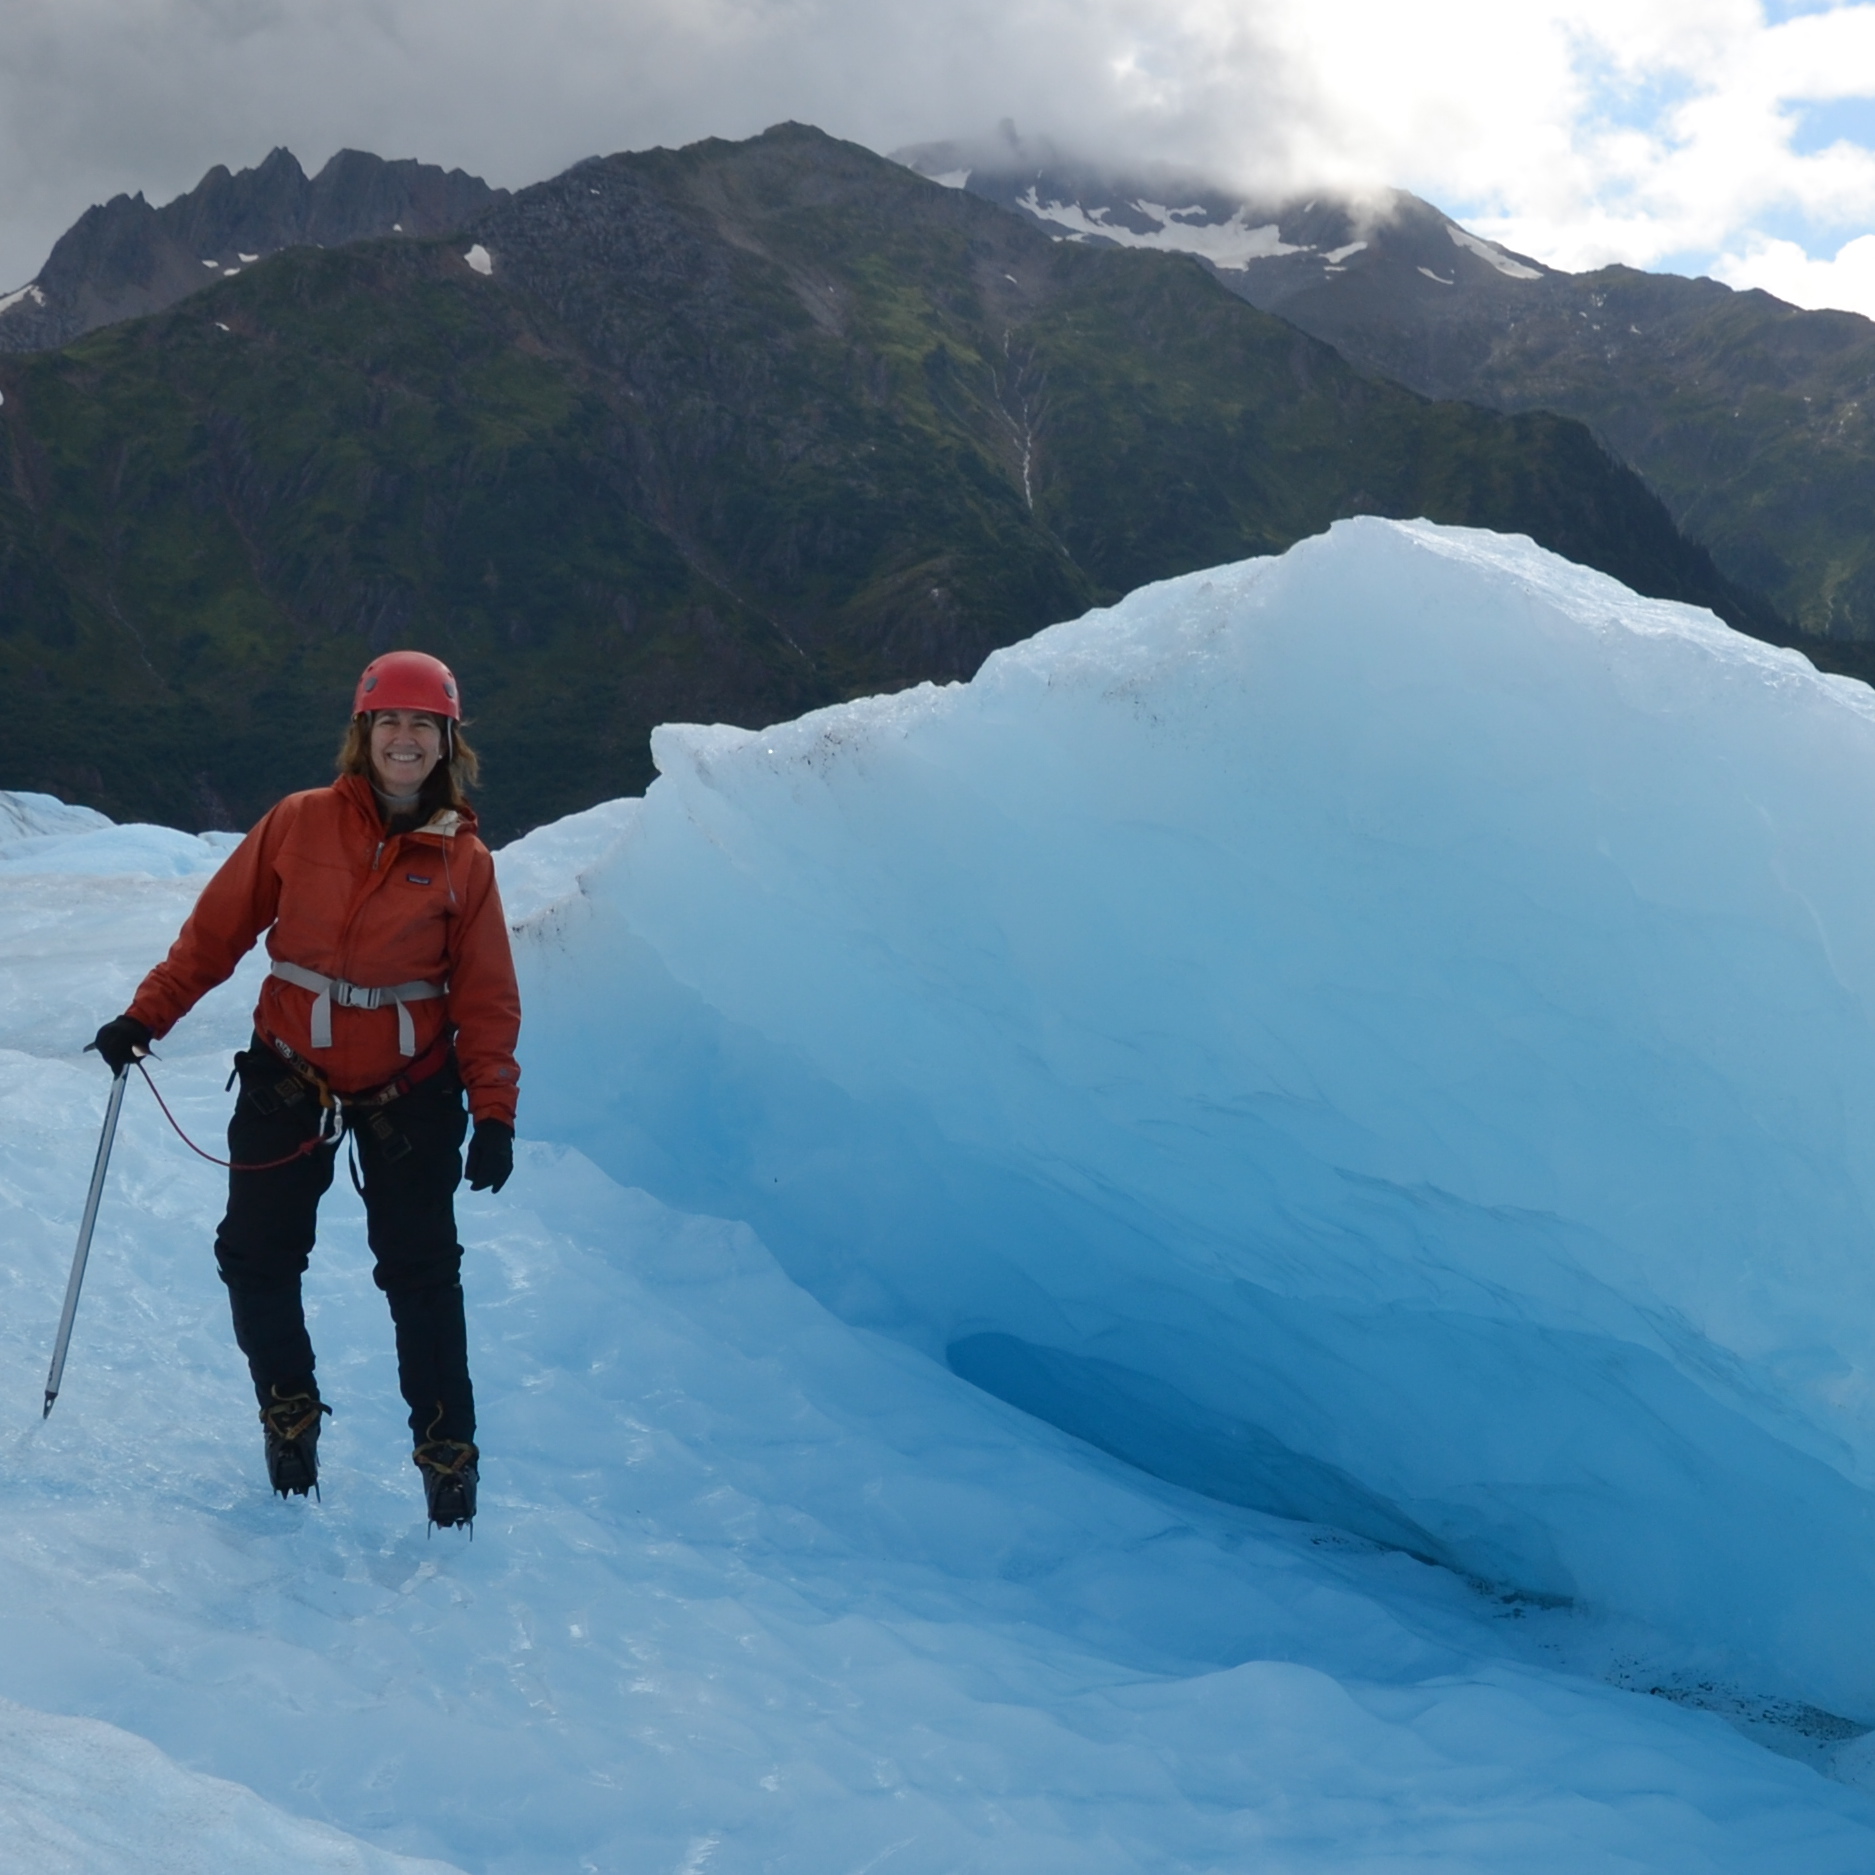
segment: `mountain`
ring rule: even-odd
[[[291,248],[156,315],[96,332],[64,350],[0,359],[0,781],[182,825],[244,825],[283,791],[323,776],[359,664],[392,643],[432,646],[460,669],[490,767],[485,818],[497,836],[646,783],[652,725],[686,719],[759,725],[859,693],[969,676],[989,651],[1155,579],[1285,547],[1351,513],[1426,517],[1519,532],[1648,593],[1694,600],[1763,631],[1776,622],[1676,532],[1661,505],[1575,422],[1430,401],[1354,369],[1329,347],[1235,298],[1191,259],[1056,241],[1028,220],[803,126],[752,139],[596,159],[490,207],[456,238]]]
[[[289,246],[334,246],[391,233],[423,238],[452,230],[508,195],[461,171],[344,149],[309,180],[291,152],[277,147],[259,166],[232,173],[219,164],[191,191],[156,209],[139,193],[92,207],[60,238],[34,282],[0,298],[0,351],[32,351],[62,344],[99,327],[160,310]]]
[[[1435,398],[1467,398],[1504,411],[1552,410],[1582,420],[1660,496],[1679,528],[1709,549],[1722,574],[1765,595],[1795,630],[1795,640],[1824,664],[1875,672],[1875,384],[1875,323],[1851,313],[1797,310],[1759,291],[1737,292],[1713,281],[1611,267],[1580,275],[1551,269],[1475,236],[1433,206],[1401,191],[1366,201],[1328,198],[1251,200],[1180,174],[1117,177],[1007,136],[976,145],[930,144],[898,153],[912,167],[1026,214],[1065,240],[1193,252],[1235,293],[1330,343],[1348,359]]]

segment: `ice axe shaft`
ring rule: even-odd
[[[78,1236],[53,1355],[47,1379],[42,1419],[49,1416],[59,1391],[95,1223],[98,1212],[128,1076],[127,1066],[114,1077]]]

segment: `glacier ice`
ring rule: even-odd
[[[748,1219],[789,1271],[845,1318],[907,1340],[997,1394],[1163,1477],[1235,1503],[1335,1524],[1534,1597],[1619,1612],[1716,1651],[1763,1689],[1875,1722],[1875,1230],[1875,701],[1867,690],[1511,538],[1359,519],[1275,558],[1173,580],[993,657],[973,683],[858,702],[772,730],[661,729],[659,782],[529,955],[533,1121],[673,1204]]]
[[[35,1713],[0,1699],[0,1875],[251,1875],[266,1868],[301,1875],[460,1875],[442,1863],[396,1856],[268,1805],[240,1785],[187,1772],[143,1740],[96,1721]]]
[[[1860,1395],[1857,767],[1869,728],[1856,691],[1511,542],[1362,522],[1286,557],[1164,586],[996,659],[972,686],[864,703],[770,732],[665,731],[653,790],[543,829],[497,857],[528,993],[523,1148],[510,1186],[460,1205],[487,1465],[475,1542],[426,1541],[358,1204],[339,1179],[308,1284],[332,1420],[319,1505],[272,1501],[209,1250],[221,1186],[132,1088],[58,1413],[40,1423],[39,1390],[105,1088],[81,1044],[166,943],[220,849],[0,801],[0,1582],[0,1858],[63,1827],[101,1869],[142,1841],[180,1867],[373,1866],[423,1856],[467,1872],[1095,1875],[1210,1869],[1862,1873],[1875,1861],[1875,1733],[1768,1693],[1857,1715],[1857,1619],[1842,1601],[1865,1443]],[[215,1139],[262,960],[254,956],[162,1045],[156,1076],[194,1136]],[[1810,1580],[1750,1631],[1786,1560],[1739,1527],[1781,1491],[1815,1541]],[[1686,1604],[1646,1602],[1645,1540]],[[1728,1599],[1697,1545],[1749,1565]],[[1835,1619],[1844,1663],[1832,1678],[1811,1642]],[[1788,1237],[1766,1226],[1779,1200],[1808,1207]]]
[[[59,873],[188,877],[219,861],[239,842],[235,834],[190,835],[168,827],[144,825],[119,826],[94,810],[66,804],[49,795],[22,792],[0,793],[0,873],[34,877]]]

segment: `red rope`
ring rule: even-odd
[[[336,1134],[329,1141],[324,1134],[316,1134],[293,1152],[277,1160],[256,1164],[243,1164],[221,1159],[205,1151],[189,1137],[168,1107],[141,1059],[137,1059],[135,1064],[165,1117],[184,1144],[198,1156],[217,1166],[237,1172],[252,1173],[275,1169],[294,1163],[326,1143],[337,1144]]]

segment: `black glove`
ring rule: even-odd
[[[98,1052],[115,1077],[125,1072],[139,1054],[147,1053],[153,1037],[149,1027],[126,1013],[103,1025],[88,1048]]]
[[[481,1119],[476,1122],[466,1157],[466,1178],[471,1190],[488,1189],[498,1193],[512,1174],[514,1132],[512,1127],[496,1119]]]

